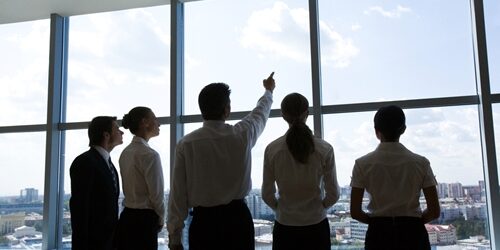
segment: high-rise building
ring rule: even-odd
[[[20,201],[28,203],[30,203],[38,201],[38,189],[32,188],[25,188],[20,191]]]
[[[448,197],[451,198],[457,199],[459,198],[463,198],[464,196],[462,185],[461,183],[452,183],[448,184]]]
[[[437,189],[438,193],[438,196],[441,200],[441,198],[448,198],[448,184],[446,183],[438,183]]]

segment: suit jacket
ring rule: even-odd
[[[110,169],[106,161],[97,150],[92,147],[87,151],[75,158],[70,168],[71,188],[70,208],[72,228],[72,250],[87,250],[94,249],[105,250],[113,248],[113,239],[118,219],[118,200],[119,192],[118,175],[115,168]],[[114,180],[112,175],[115,175],[116,186]]]

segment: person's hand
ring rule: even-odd
[[[263,80],[263,85],[265,89],[271,91],[272,93],[275,87],[275,80],[273,78],[274,72],[272,72],[268,78]]]
[[[169,244],[169,246],[168,246],[170,250],[183,250],[183,248],[182,244],[177,245]]]

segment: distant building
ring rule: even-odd
[[[465,220],[486,220],[487,218],[487,211],[486,204],[484,203],[477,203],[473,205],[464,205],[460,206],[461,210],[461,214],[464,216]]]
[[[253,190],[245,199],[253,218],[258,219],[273,219],[274,217],[274,212],[263,200],[261,196],[260,190]]]
[[[33,237],[37,235],[42,235],[42,233],[37,231],[36,231],[34,227],[22,226],[21,227],[15,228],[13,235],[14,237],[18,238],[29,237]]]
[[[457,243],[456,228],[452,225],[436,225],[426,224],[425,226],[429,236],[430,243],[433,245],[452,245]]]
[[[440,223],[446,222],[448,221],[457,219],[461,217],[462,216],[461,209],[460,207],[455,204],[451,204],[447,205],[442,205],[441,208],[441,213],[439,219]]]
[[[13,233],[15,229],[20,227],[24,225],[25,215],[24,211],[19,213],[17,213],[2,215],[0,215],[0,235],[3,235]]]
[[[448,198],[448,184],[446,183],[438,183],[437,189],[438,193],[438,197],[441,199],[446,198]]]
[[[368,228],[368,224],[365,224],[353,219],[351,221],[350,219],[351,238],[364,241],[365,239],[366,233]]]
[[[480,186],[463,186],[463,189],[464,197],[472,201],[479,202],[481,201],[481,190]]]
[[[39,200],[38,195],[38,189],[32,188],[25,188],[20,191],[20,200],[21,202],[30,203],[36,202]]]
[[[449,184],[448,185],[448,197],[451,198],[457,199],[462,198],[464,197],[463,188],[461,183],[451,183]]]
[[[254,225],[255,237],[264,235],[268,234],[272,234],[272,231],[274,223],[270,221],[254,219],[253,221]]]

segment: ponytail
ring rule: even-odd
[[[301,163],[307,163],[309,157],[315,150],[313,133],[305,123],[308,112],[309,105],[307,99],[302,95],[298,93],[291,93],[284,98],[281,104],[281,107],[284,119],[288,122],[290,126],[286,134],[286,142],[289,150],[295,160]]]
[[[312,132],[307,125],[303,122],[295,122],[291,124],[291,125],[286,134],[286,141],[288,148],[294,159],[301,163],[307,163],[309,157],[315,150],[314,144],[314,140]]]

